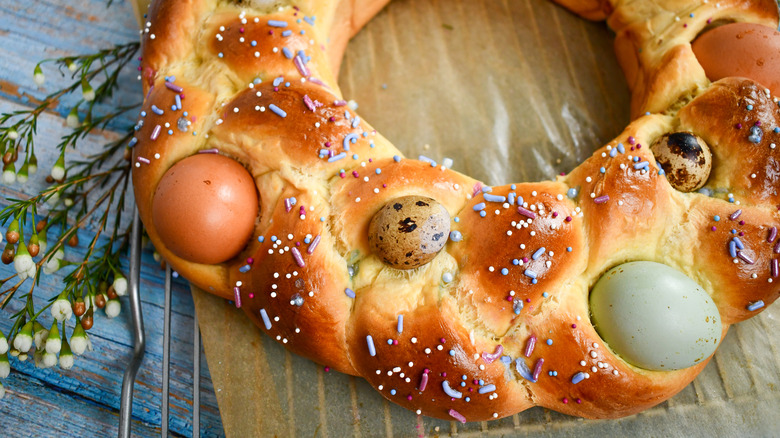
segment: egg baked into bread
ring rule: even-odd
[[[233,301],[264,331],[292,351],[345,373],[363,377],[387,399],[421,414],[466,422],[505,417],[536,405],[587,418],[618,418],[650,408],[680,391],[703,369],[730,325],[758,314],[780,296],[780,192],[780,105],[778,6],[775,0],[674,1],[670,0],[562,0],[557,2],[588,19],[604,20],[616,35],[615,50],[631,90],[631,122],[622,133],[567,174],[550,181],[489,186],[428,159],[408,159],[346,104],[335,79],[346,42],[385,4],[387,0],[295,1],[153,0],[143,34],[142,72],[145,100],[133,142],[133,179],[138,209],[150,238],[167,262],[197,287]]]

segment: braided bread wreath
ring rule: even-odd
[[[744,34],[765,35],[762,47],[777,47],[778,6],[775,0],[676,1],[672,0],[559,0],[565,6],[588,19],[606,19],[617,35],[616,51],[632,91],[632,124],[570,173],[551,181],[490,187],[430,161],[408,159],[345,105],[334,74],[348,40],[387,0],[315,1],[275,1],[159,0],[152,3],[143,36],[142,72],[146,96],[133,145],[135,197],[146,230],[161,255],[194,285],[235,302],[260,327],[291,350],[347,374],[362,376],[388,399],[424,415],[467,422],[503,417],[537,405],[585,418],[613,418],[633,414],[662,402],[684,388],[703,368],[730,325],[759,313],[778,297],[780,153],[779,81],[776,69],[762,70],[766,53],[758,53],[762,64],[745,73],[700,63],[690,42],[713,29],[756,23],[737,37],[754,45]]]

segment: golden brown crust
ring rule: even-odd
[[[344,103],[333,75],[346,42],[387,0],[301,1],[298,5],[258,0],[242,7],[226,1],[154,1],[144,40],[145,101],[133,152],[135,197],[150,238],[165,259],[192,283],[235,302],[261,328],[293,351],[346,373],[363,376],[389,400],[438,418],[474,421],[506,416],[536,405],[583,417],[612,418],[633,414],[669,398],[695,378],[708,359],[680,371],[653,372],[630,366],[604,343],[589,320],[588,290],[606,270],[630,260],[660,261],[692,277],[710,294],[721,313],[724,335],[729,325],[760,312],[780,296],[779,167],[780,115],[776,102],[750,80],[728,78],[711,85],[690,49],[690,41],[713,20],[747,21],[777,26],[778,16],[774,0],[732,0],[691,4],[669,0],[559,2],[590,19],[607,19],[617,33],[616,50],[633,92],[632,122],[624,132],[558,181],[490,187],[433,162],[405,158]],[[236,258],[211,267],[178,258],[163,245],[151,218],[151,201],[162,175],[176,162],[205,149],[213,149],[248,168],[260,196],[260,211],[252,238]],[[430,262],[413,270],[398,270],[384,264],[367,243],[372,215],[395,198],[416,194],[437,200],[452,217],[450,240]],[[702,193],[678,193],[663,176],[649,147],[659,136],[674,131],[691,131],[708,142],[714,157],[713,171]]]

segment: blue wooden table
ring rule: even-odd
[[[11,358],[11,375],[2,381],[6,394],[0,401],[0,432],[3,436],[117,436],[122,375],[132,353],[132,342],[129,300],[123,297],[121,314],[115,319],[107,319],[102,311],[95,313],[95,327],[88,332],[94,349],[77,358],[72,370],[35,368],[32,357],[24,362]],[[62,76],[53,64],[44,66],[45,82],[41,88],[35,85],[32,74],[35,65],[43,59],[90,53],[116,44],[138,40],[137,27],[130,1],[118,0],[108,9],[106,0],[46,0],[30,2],[0,0],[0,113],[29,107],[46,95],[70,83],[70,77]],[[161,420],[161,397],[164,272],[154,260],[149,247],[143,253],[141,290],[143,314],[147,338],[146,354],[135,385],[132,428],[135,436],[159,435]],[[192,432],[193,303],[187,284],[178,279],[173,286],[172,305],[170,427],[173,434],[189,436]],[[0,187],[0,208],[8,204],[8,198],[23,198],[34,194],[47,185],[44,180],[58,156],[55,147],[66,131],[65,118],[76,98],[62,98],[57,107],[40,118],[36,152],[41,170],[26,183]],[[223,430],[208,370],[203,359],[200,378],[201,392],[200,436],[222,436]],[[94,153],[133,124],[136,114],[131,113],[110,124],[107,130],[90,135],[69,157]],[[131,68],[121,78],[119,92],[96,112],[102,114],[119,105],[140,102],[140,84]],[[44,275],[35,293],[37,306],[59,293],[67,269],[51,275]],[[88,225],[80,234],[80,246],[66,249],[66,259],[80,261],[94,233]],[[0,314],[0,330],[7,334],[12,324],[10,316],[24,304],[16,299]],[[13,266],[0,265],[0,277],[4,278],[13,273]],[[52,318],[48,311],[43,314],[43,324],[50,327]],[[70,318],[68,332],[69,336],[75,320]],[[122,266],[127,273],[128,263],[125,259]],[[125,216],[129,225],[129,210]]]

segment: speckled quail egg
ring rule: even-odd
[[[676,189],[683,192],[689,192],[697,190],[703,186],[709,177],[712,166],[712,157],[709,147],[703,139],[689,132],[666,133],[652,144],[651,149],[657,162],[663,169],[670,184]]]

